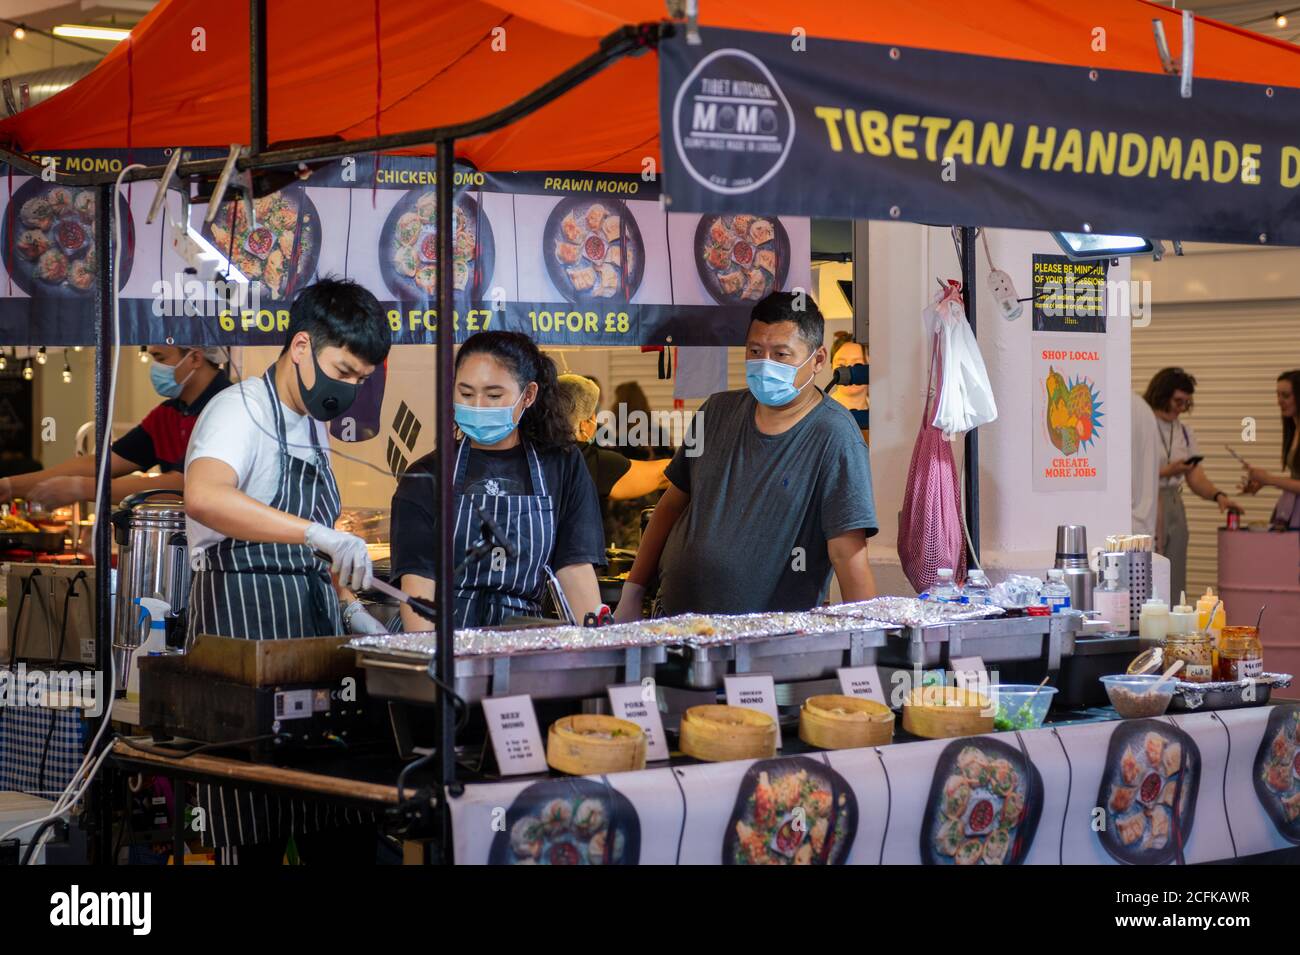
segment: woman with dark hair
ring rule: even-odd
[[[1158,552],[1170,559],[1170,595],[1177,595],[1185,591],[1189,532],[1182,496],[1183,481],[1199,496],[1218,505],[1221,512],[1231,510],[1241,513],[1241,508],[1209,479],[1201,465],[1203,459],[1191,428],[1180,420],[1180,415],[1191,412],[1196,379],[1181,368],[1172,367],[1160,370],[1151,380],[1143,397],[1154,413],[1160,442],[1160,480],[1159,505],[1162,527],[1156,542]]]
[[[1300,530],[1300,465],[1300,428],[1296,427],[1300,419],[1300,370],[1285,371],[1278,376],[1276,390],[1277,402],[1282,415],[1283,433],[1281,459],[1285,474],[1275,474],[1259,467],[1253,467],[1243,461],[1246,473],[1242,490],[1246,493],[1255,494],[1264,486],[1278,487],[1283,492],[1274,509],[1270,522],[1273,527],[1291,530]]]
[[[558,387],[555,365],[525,334],[492,330],[472,335],[460,348],[455,359],[454,412],[459,438],[454,461],[455,520],[452,551],[458,561],[483,535],[480,510],[492,519],[501,535],[492,553],[462,570],[456,582],[454,623],[459,628],[497,625],[514,615],[538,615],[548,579],[554,579],[577,621],[600,608],[600,594],[593,565],[604,563],[604,541],[599,501],[581,454],[575,445],[568,400]],[[407,593],[432,599],[438,570],[438,491],[435,455],[431,453],[413,464],[400,481],[392,502],[392,573]],[[409,631],[430,629],[431,623],[403,606],[403,627]]]
[[[670,458],[674,452],[669,447],[653,445],[652,412],[649,400],[637,381],[625,381],[615,386],[612,410],[617,422],[621,443],[614,450],[631,460],[654,460],[658,458]],[[632,440],[636,434],[645,435],[644,440]]]

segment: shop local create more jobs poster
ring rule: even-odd
[[[1034,333],[1030,336],[1033,355],[1031,385],[1033,392],[1033,490],[1040,491],[1105,490],[1107,481],[1108,437],[1104,395],[1106,342],[1105,334]]]

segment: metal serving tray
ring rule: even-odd
[[[1273,689],[1285,689],[1291,685],[1292,679],[1290,674],[1264,673],[1258,681],[1226,682],[1214,682],[1207,684],[1200,684],[1178,681],[1169,707],[1171,711],[1187,712],[1261,706],[1268,703]]]
[[[468,703],[480,702],[484,697],[526,693],[539,700],[576,699],[602,695],[609,684],[637,682],[654,671],[654,667],[667,659],[663,645],[625,648],[486,655],[457,658],[455,668],[455,692]],[[428,675],[429,656],[416,653],[365,647],[355,649],[359,666],[364,670],[368,695],[383,699],[428,704],[437,701],[437,688]]]
[[[891,636],[880,653],[880,662],[909,667],[947,665],[954,657],[979,656],[986,663],[994,662],[1043,659],[1049,671],[1059,670],[1063,658],[1073,655],[1076,636],[1082,628],[1082,618],[1074,615],[1054,615],[1039,617],[996,617],[920,627],[904,627],[897,636]]]
[[[722,688],[726,675],[752,672],[770,672],[778,683],[835,678],[837,670],[842,667],[874,664],[879,648],[885,647],[890,630],[845,630],[836,632],[811,634],[795,634],[739,640],[731,644],[688,645],[668,648],[668,662],[659,668],[656,679],[666,685],[701,690]]]

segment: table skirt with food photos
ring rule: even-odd
[[[1033,864],[1189,864],[1236,859],[1300,846],[1300,702],[1146,719],[1121,720],[745,761],[654,767],[635,772],[590,777],[527,779],[470,786],[451,800],[456,862],[473,864],[855,864],[996,865]]]

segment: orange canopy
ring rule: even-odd
[[[445,125],[484,116],[521,97],[599,48],[599,39],[621,26],[662,19],[667,13],[663,0],[376,0],[276,0],[268,5],[268,124],[271,143],[336,135],[347,139]],[[25,152],[90,148],[216,146],[249,142],[249,45],[247,0],[164,0],[90,75],[49,100],[0,123],[0,142]],[[812,56],[818,36],[1108,70],[1161,72],[1151,20],[1162,19],[1175,57],[1181,45],[1180,13],[1140,0],[1095,0],[1072,6],[1049,0],[819,0],[793,5],[787,0],[700,0],[701,24],[784,34],[802,27]],[[652,54],[623,59],[534,114],[498,132],[458,143],[458,153],[484,170],[579,169],[614,172],[641,171],[644,158],[660,156],[657,60]],[[1196,77],[1300,88],[1300,48],[1198,17],[1194,70]]]

